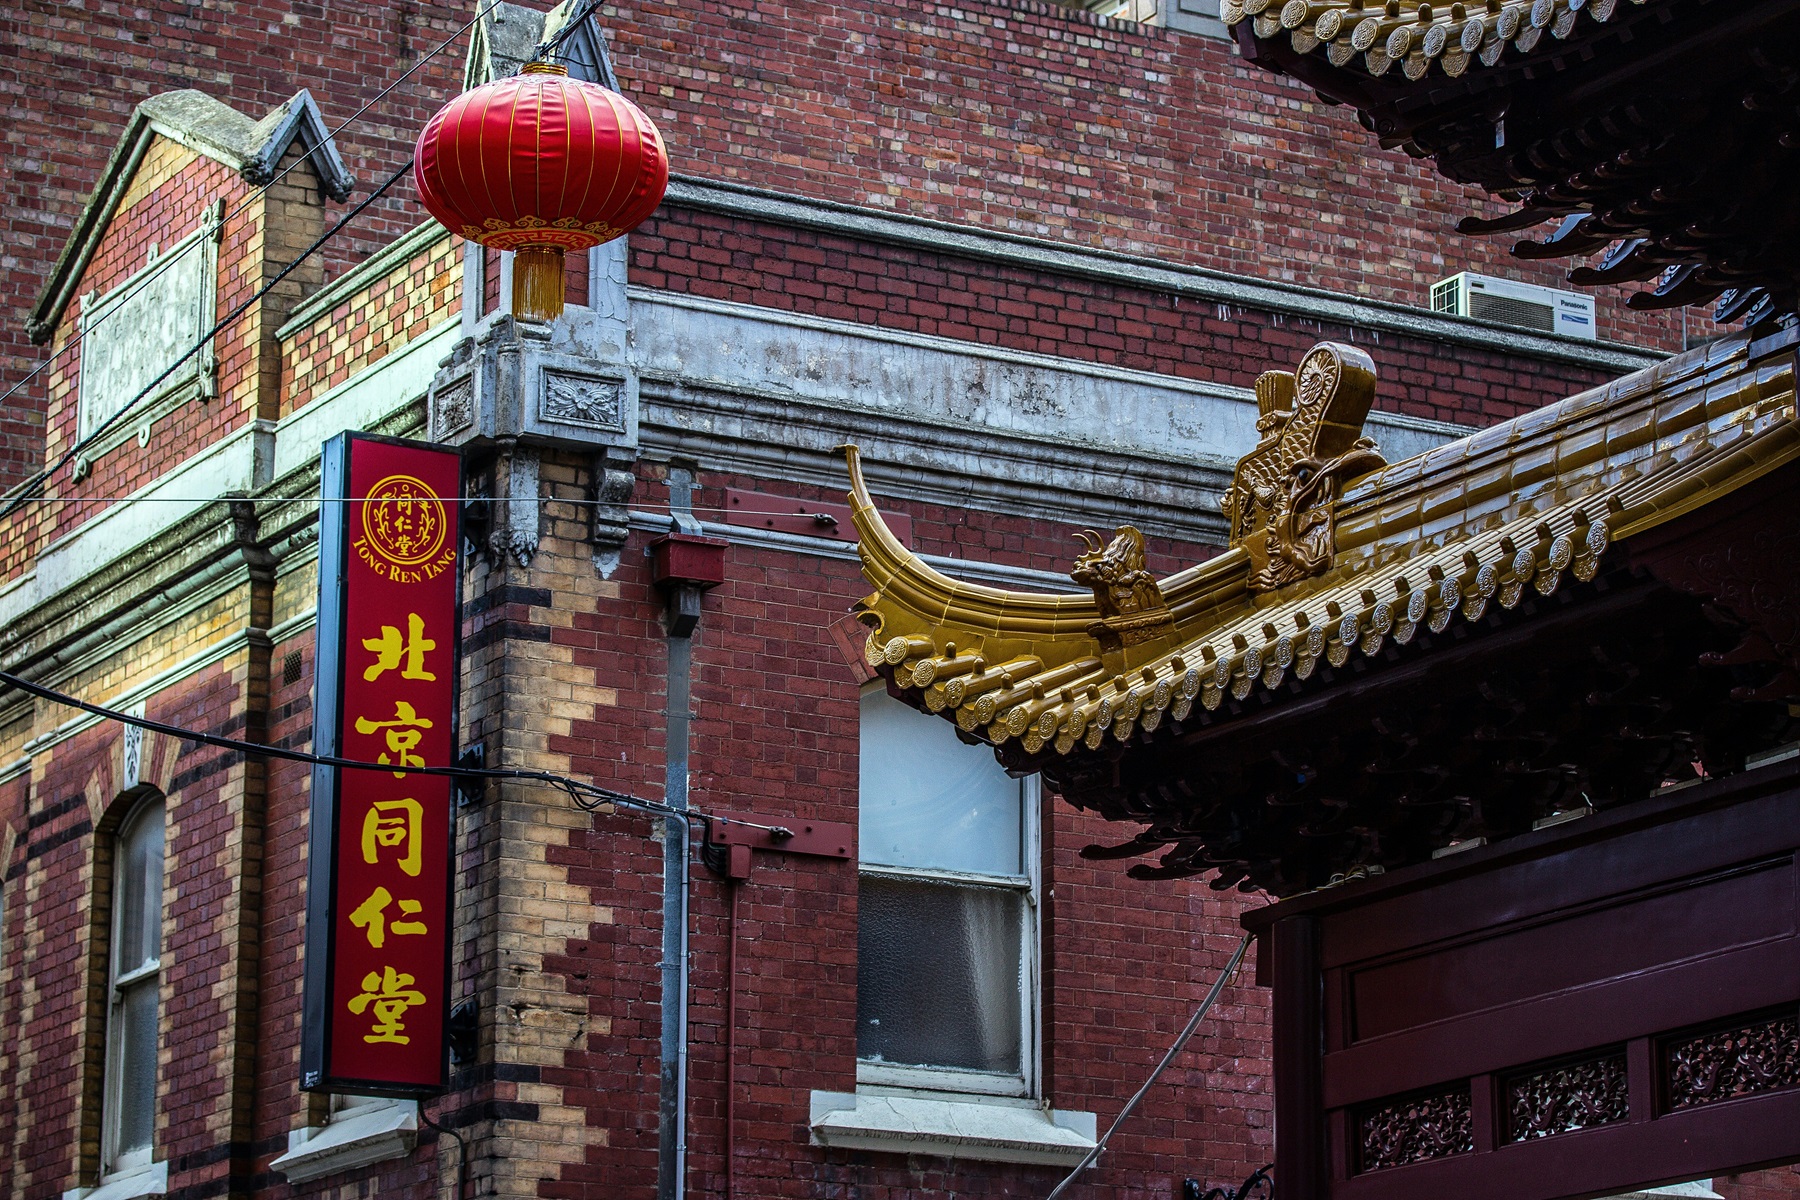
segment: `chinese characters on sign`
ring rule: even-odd
[[[311,1090],[423,1095],[444,1087],[451,899],[452,790],[449,778],[404,769],[452,765],[455,749],[460,578],[460,457],[435,446],[346,433],[325,445],[322,482],[319,621],[314,745],[318,753],[394,767],[390,770],[314,767],[302,1086]]]

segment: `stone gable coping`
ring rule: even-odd
[[[255,186],[271,181],[284,154],[298,140],[324,192],[338,202],[350,196],[354,181],[337,150],[317,104],[304,88],[258,122],[199,90],[188,89],[152,96],[137,105],[27,318],[27,333],[35,344],[49,341],[154,137],[160,135],[230,167]]]

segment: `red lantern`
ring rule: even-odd
[[[563,310],[563,254],[569,250],[584,250],[630,232],[656,209],[666,190],[669,172],[666,149],[654,123],[627,98],[609,89],[568,78],[564,66],[532,61],[517,75],[489,83],[456,97],[428,123],[417,142],[414,172],[419,194],[427,210],[451,231],[490,247],[514,251],[513,307],[517,316],[548,320]]]

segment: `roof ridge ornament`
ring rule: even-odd
[[[1363,351],[1342,343],[1322,342],[1304,355],[1296,372],[1267,371],[1256,380],[1259,444],[1238,461],[1232,484],[1219,501],[1227,521],[1231,546],[1243,546],[1251,561],[1250,589],[1269,592],[1329,570],[1335,553],[1335,503],[1347,483],[1387,464],[1372,441],[1361,433],[1374,398],[1376,375],[1372,359]]]
[[[1079,536],[1092,547],[1076,559],[1069,576],[1076,584],[1092,588],[1101,616],[1088,630],[1106,653],[1176,633],[1174,618],[1154,576],[1146,569],[1145,536],[1133,526],[1119,526],[1112,541],[1103,547],[1098,532],[1084,529]]]

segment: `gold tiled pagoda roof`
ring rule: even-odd
[[[1509,45],[1526,54],[1570,38],[1582,22],[1606,24],[1626,5],[1642,5],[1646,0],[1478,0],[1468,3],[1429,3],[1415,0],[1223,0],[1221,16],[1227,26],[1250,20],[1256,38],[1267,40],[1286,35],[1296,53],[1324,55],[1338,68],[1359,60],[1370,74],[1378,77],[1396,68],[1410,79],[1421,79],[1434,68],[1452,77],[1460,76],[1473,64],[1494,65]]]
[[[1029,755],[1063,755],[1188,719],[1193,712],[1311,676],[1321,662],[1336,666],[1460,621],[1478,622],[1494,606],[1510,610],[1531,591],[1548,595],[1570,579],[1591,580],[1607,548],[1729,492],[1800,456],[1792,345],[1751,358],[1755,343],[1740,335],[1355,479],[1335,502],[1335,551],[1323,573],[1273,590],[1252,587],[1252,557],[1242,545],[1157,582],[1166,622],[1135,643],[1110,636],[1098,598],[1013,592],[954,580],[932,569],[891,534],[869,496],[856,450],[847,451],[864,575],[875,590],[858,607],[869,628],[866,658],[918,706],[997,746],[1015,738]]]

